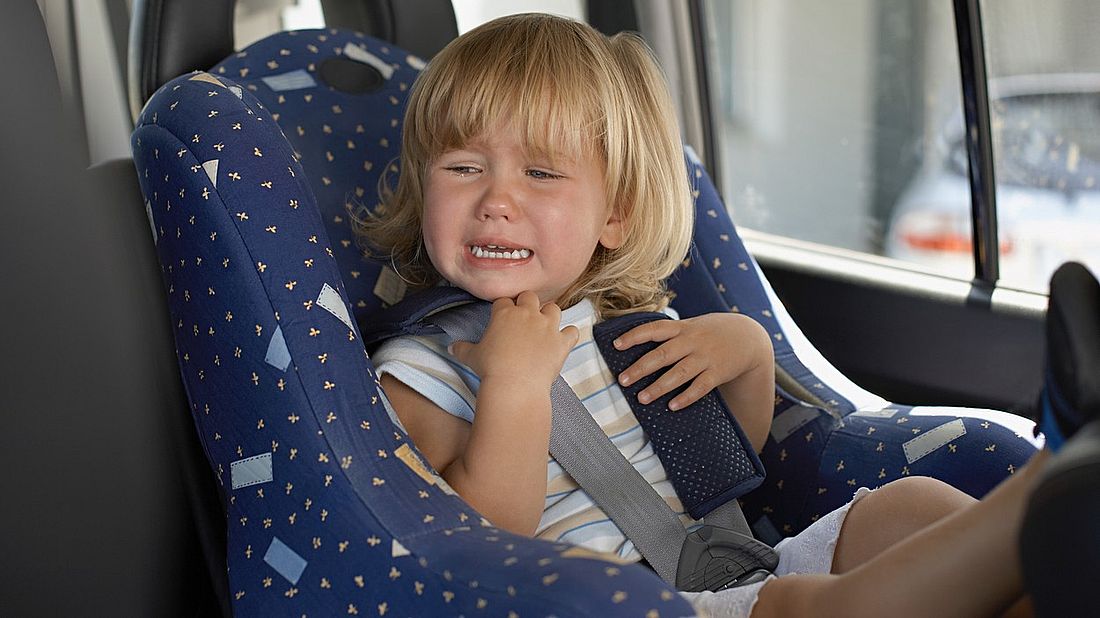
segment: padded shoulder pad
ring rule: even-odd
[[[689,407],[676,412],[669,411],[668,403],[687,386],[681,387],[644,406],[638,400],[638,393],[661,376],[665,371],[658,371],[622,389],[625,397],[649,438],[687,512],[695,519],[700,519],[715,508],[752,490],[763,482],[765,475],[763,465],[743,431],[715,389]],[[643,355],[660,344],[652,342],[636,345],[622,352],[611,345],[615,338],[635,327],[650,321],[669,318],[663,314],[640,312],[597,323],[593,329],[596,342],[615,379]]]

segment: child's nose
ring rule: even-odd
[[[495,181],[487,188],[478,205],[478,217],[482,220],[501,218],[507,220],[513,220],[518,213],[518,202],[515,190],[505,181]]]

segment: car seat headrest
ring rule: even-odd
[[[362,0],[358,1],[338,0],[321,0],[327,26],[337,28],[354,30],[392,43],[426,60],[431,58],[448,43],[459,35],[451,0]]]
[[[128,65],[128,93],[132,119],[136,119],[146,100],[162,85],[174,77],[195,70],[206,70],[235,52],[233,23],[236,0],[133,0]],[[451,0],[327,0],[322,3],[327,25],[357,31],[393,43],[425,59],[429,59],[458,34]]]
[[[131,14],[127,81],[131,116],[136,119],[146,100],[162,85],[174,77],[195,70],[208,68],[234,52],[233,19],[235,0],[191,0],[183,1],[161,0],[134,0]]]
[[[282,32],[257,42],[210,68],[210,73],[230,79],[262,101],[282,129],[306,175],[322,217],[356,320],[403,297],[405,284],[385,261],[366,257],[353,232],[352,220],[363,209],[375,209],[379,202],[379,185],[385,173],[396,173],[405,98],[424,62],[419,57],[370,36],[337,29]]]

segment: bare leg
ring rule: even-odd
[[[892,546],[855,569],[840,575],[805,576],[791,575],[773,580],[763,586],[752,614],[757,618],[776,616],[893,616],[987,616],[1002,613],[1019,600],[1023,593],[1017,545],[1017,537],[1028,497],[1049,453],[1043,450],[1028,464],[994,490],[983,500],[956,512]]]
[[[849,571],[864,563],[896,543],[958,510],[971,506],[976,500],[965,493],[941,481],[928,477],[907,477],[889,483],[867,495],[851,506],[845,518],[834,554],[831,572],[837,574]]]

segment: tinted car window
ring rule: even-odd
[[[1065,191],[1092,189],[1096,186],[1096,162],[1100,160],[1100,96],[1096,93],[1051,93],[1016,97],[999,101],[993,107],[993,112],[999,118],[998,183],[1049,188]]]
[[[983,1],[981,4],[987,50],[993,135],[1002,285],[1045,292],[1048,279],[1058,265],[1067,260],[1081,261],[1095,270],[1100,270],[1100,191],[1096,191],[1100,173],[1100,41],[1094,35],[1100,24],[1100,4],[1086,0],[1057,0],[1041,3],[1012,0]]]
[[[967,278],[973,276],[968,210],[958,218],[942,211],[909,215],[894,230],[899,211],[915,201],[925,202],[919,181],[946,170],[952,136],[962,135],[960,76],[950,0],[853,0],[824,3],[813,0],[795,0],[779,3],[762,0],[715,0],[706,4],[708,27],[708,62],[711,74],[720,165],[718,173],[722,191],[736,223],[744,227],[846,249],[901,258]],[[954,175],[955,185],[936,189],[956,196],[968,205],[969,190],[965,180]],[[950,249],[928,251],[929,246]]]

